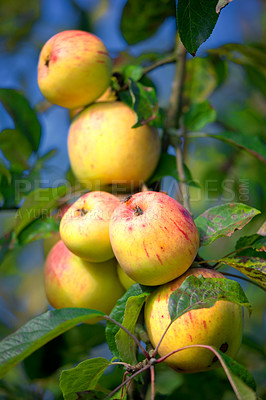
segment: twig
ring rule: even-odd
[[[111,397],[121,388],[125,385],[126,385],[133,379],[138,375],[151,367],[150,364],[148,364],[141,369],[135,373],[130,376],[130,377],[125,380],[111,392],[108,395],[105,399],[107,399]]]
[[[148,66],[143,68],[143,75],[147,74],[148,73],[157,68],[167,64],[176,62],[176,55],[174,54],[172,54],[168,56],[160,60],[159,60]]]
[[[148,360],[150,359],[150,355],[148,353],[143,347],[137,338],[126,328],[120,323],[112,318],[106,315],[103,318],[110,321],[111,322],[118,326],[126,332],[132,339],[135,343],[141,350],[143,354]]]
[[[155,370],[154,365],[151,365],[150,367],[151,383],[151,400],[154,400],[155,398]]]

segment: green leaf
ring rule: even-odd
[[[34,221],[28,225],[22,230],[18,236],[18,242],[20,245],[24,245],[33,241],[41,239],[47,237],[49,237],[51,233],[56,232],[58,232],[59,228],[59,223],[53,218],[38,218],[38,219]]]
[[[265,253],[266,249],[266,237],[258,234],[254,234],[252,235],[240,237],[236,243],[235,248],[237,250],[247,246],[252,248],[259,252],[264,251]]]
[[[80,363],[74,368],[66,370],[63,370],[60,376],[60,386],[65,400],[76,400],[78,392],[86,391],[95,389],[96,386],[99,380],[108,366],[112,365],[112,363],[106,359],[101,357],[89,359]]]
[[[127,301],[122,325],[130,331],[130,332],[134,334],[135,326],[137,322],[140,312],[144,303],[146,299],[149,294],[148,292],[144,292],[136,296],[130,297]],[[136,346],[133,340],[125,331],[120,328],[115,337],[116,345],[119,353],[119,357],[122,361],[133,365],[137,364],[136,351]]]
[[[184,92],[184,96],[189,99],[191,103],[201,102],[205,100],[210,96],[213,91],[217,89],[218,85],[223,83],[227,75],[227,63],[221,60],[221,58],[217,55],[210,56],[203,58],[197,57],[193,59],[187,61],[186,75],[185,79]]]
[[[142,286],[138,284],[133,284],[128,290],[117,302],[110,315],[111,319],[112,318],[123,325],[123,322],[126,310],[127,302],[130,298],[135,299],[139,297],[142,299],[147,297],[154,288]],[[118,358],[120,357],[119,351],[117,348],[116,339],[116,335],[120,329],[118,326],[107,320],[106,329],[105,334],[106,332],[106,337],[109,348],[113,355]],[[139,309],[139,305],[137,305],[137,309]],[[132,309],[130,305],[130,311]]]
[[[175,2],[171,0],[154,0],[151,2],[148,1],[144,2],[132,0],[128,0],[124,6],[121,22],[121,27],[122,33],[125,39],[130,45],[135,44],[152,36],[167,17],[175,16]]]
[[[0,135],[0,147],[6,159],[12,164],[13,168],[19,171],[22,171],[28,168],[27,161],[33,150],[31,144],[25,136],[19,131],[15,129],[7,129],[2,131]]]
[[[216,119],[216,111],[215,111],[207,100],[204,101],[200,103],[192,103],[189,108],[189,109],[184,115],[184,124],[187,129],[191,131],[196,131],[201,129],[208,123],[214,122]]]
[[[41,134],[41,127],[36,114],[34,110],[30,107],[29,103],[23,95],[17,91],[12,89],[0,89],[0,100],[3,104],[5,108],[12,118],[18,131],[20,131],[31,144],[34,152],[38,150]]]
[[[218,349],[208,345],[193,345],[187,347],[192,348],[196,347],[200,348],[204,348],[208,349],[214,353],[216,358],[219,360],[224,370],[238,400],[254,400],[258,399],[255,392],[256,386],[254,379],[250,373],[241,365]]]
[[[12,234],[10,233],[4,236],[5,237],[0,238],[0,266],[3,261],[10,248],[10,247],[12,240]]]
[[[242,288],[239,283],[233,280],[216,278],[208,278],[192,276],[188,276],[179,288],[171,294],[169,299],[168,308],[171,319],[172,322],[187,312],[198,309],[212,307],[216,302],[221,300],[232,302],[241,306],[245,306],[251,313],[251,306]]]
[[[227,131],[229,132],[223,132],[219,134],[196,134],[192,136],[197,137],[211,137],[220,140],[241,150],[244,150],[264,163],[266,163],[266,145],[256,136],[249,136],[233,132]]]
[[[123,68],[122,75],[123,73],[124,82],[126,82],[127,83],[130,78],[134,81],[137,82],[142,77],[143,73],[143,68],[139,65],[127,65],[127,66]]]
[[[8,184],[10,185],[11,183],[11,178],[12,180],[10,172],[5,166],[0,159],[0,183],[3,175],[6,179]]]
[[[211,34],[214,28],[218,18],[218,14],[216,12],[216,8],[217,0],[178,0],[177,9],[177,24],[180,37],[181,40],[188,52],[194,56],[199,46],[205,41],[206,41]]]
[[[35,190],[28,195],[24,203],[18,212],[16,218],[15,231],[17,235],[28,225],[32,222],[37,219],[41,216],[48,216],[51,210],[57,207],[59,201],[62,197],[66,195],[68,188],[67,186],[61,186],[56,188],[40,188]]]
[[[248,277],[260,284],[266,288],[266,260],[258,257],[237,256],[233,257],[226,257],[221,259],[220,261],[238,270]]]
[[[119,96],[122,101],[135,111],[137,115],[137,123],[133,126],[134,128],[148,123],[152,126],[161,127],[163,124],[162,119],[163,119],[161,111],[159,109],[156,93],[154,88],[145,86],[142,83],[134,81],[133,79],[129,78],[129,87],[128,91],[119,91]]]
[[[36,350],[51,340],[80,323],[96,317],[101,317],[105,316],[102,312],[94,310],[82,308],[67,308],[59,310],[49,311],[31,320],[22,327],[12,334],[3,339],[0,343],[0,378],[21,361]]]
[[[162,153],[158,164],[153,174],[147,183],[149,185],[167,176],[170,176],[174,178],[178,181],[179,181],[179,177],[178,175],[176,161],[176,157],[167,153]],[[186,181],[189,186],[198,187],[200,187],[192,178],[189,168],[185,166]]]
[[[256,209],[241,203],[227,203],[222,205],[216,206],[209,209],[195,219],[195,222],[199,232],[200,236],[200,240],[201,246],[205,246],[211,243],[220,237],[229,236],[233,234],[236,229],[242,229],[252,218],[260,213],[260,211]]]

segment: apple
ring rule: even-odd
[[[169,329],[162,341],[158,350],[160,356],[164,356],[175,350],[185,346],[200,344],[213,346],[219,349],[227,355],[231,357],[235,356],[240,346],[242,337],[242,308],[236,304],[226,301],[217,301],[213,307],[194,310],[188,312],[176,320]],[[214,270],[201,268],[191,268],[185,274],[173,281],[159,287],[148,297],[145,307],[145,320],[148,336],[155,349],[171,320],[168,309],[169,296],[180,286],[187,276],[192,275],[197,276],[201,275],[207,278],[225,278],[222,274]],[[217,359],[210,350],[202,348],[190,348],[176,353],[165,360],[165,363],[179,372],[187,373],[205,371],[219,366]]]
[[[130,196],[115,209],[110,221],[110,237],[112,248],[117,259],[122,268],[130,278],[139,283],[145,285],[160,285],[176,278],[185,272],[191,265],[196,255],[199,245],[199,235],[195,224],[189,212],[180,204],[175,200],[164,193],[158,192],[147,191],[134,194]]]
[[[113,187],[112,185],[122,186],[124,189],[137,187],[149,178],[153,172],[158,162],[160,154],[160,139],[157,130],[147,125],[136,128],[132,128],[137,119],[135,112],[129,108],[125,103],[118,102],[101,102],[92,104],[84,110],[72,121],[69,132],[68,141],[68,152],[72,169],[78,180],[90,190],[107,190]]]
[[[96,36],[88,32],[77,30],[65,30],[51,37],[44,45],[40,53],[38,65],[38,82],[40,90],[46,99],[55,104],[72,109],[76,108],[89,104],[93,102],[102,95],[109,85],[112,72],[112,63],[107,50],[102,41]]]
[[[46,260],[44,271],[44,278],[45,290],[48,301],[54,308],[77,307],[81,307],[95,309],[103,312],[109,314],[116,302],[123,294],[124,290],[117,276],[117,262],[115,258],[101,263],[94,263],[83,260],[69,251],[61,239],[51,250]],[[100,319],[89,320],[88,323],[94,323]]]
[[[117,268],[118,277],[123,287],[127,290],[134,284],[137,283],[129,277],[121,267],[118,263]]]
[[[109,224],[112,213],[120,203],[119,199],[110,193],[104,192],[97,191],[87,193],[76,200],[66,212],[61,220],[59,229],[61,238],[70,251],[80,257],[92,262],[102,262],[115,257],[111,245],[109,235]]]

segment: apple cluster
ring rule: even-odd
[[[148,125],[132,129],[136,121],[136,115],[129,107],[115,98],[110,88],[112,65],[109,54],[101,40],[90,33],[72,30],[59,33],[48,40],[41,51],[38,69],[38,82],[43,95],[52,103],[69,108],[72,119],[68,136],[68,148],[70,163],[75,176],[88,191],[65,210],[60,223],[60,236],[55,236],[56,243],[49,252],[45,262],[44,281],[48,300],[54,308],[73,307],[83,307],[96,309],[109,314],[116,302],[130,286],[136,282],[143,285],[157,286],[147,300],[145,308],[145,324],[151,342],[155,348],[170,321],[168,306],[170,294],[181,285],[186,276],[193,274],[209,277],[223,277],[219,272],[191,267],[199,247],[199,234],[190,213],[178,202],[164,193],[151,191],[138,191],[141,182],[145,182],[152,174],[159,160],[161,144],[158,132]],[[235,355],[241,341],[242,323],[241,308],[234,304],[220,300],[210,309],[193,310],[175,321],[167,333],[159,349],[159,354],[163,356],[179,347],[197,344],[207,344],[218,347],[231,356]],[[170,366],[181,372],[196,372],[215,367],[217,363],[210,351],[200,348],[191,348],[175,354],[165,360]],[[118,196],[110,193],[110,189],[121,184],[134,193],[120,201]]]

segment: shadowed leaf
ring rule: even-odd
[[[59,310],[49,311],[41,315],[36,317],[27,323],[15,332],[3,339],[0,343],[0,378],[17,364],[46,343],[80,323],[96,317],[101,317],[105,315],[102,312],[83,308],[67,308]]]

